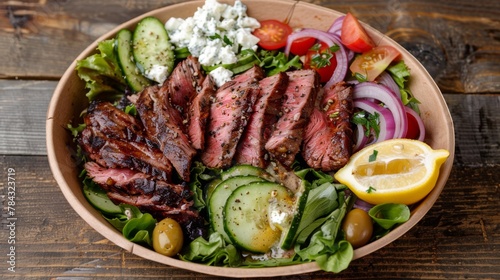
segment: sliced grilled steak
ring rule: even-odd
[[[158,220],[168,217],[172,218],[181,224],[191,241],[205,232],[202,226],[203,220],[198,211],[192,208],[193,202],[191,199],[192,194],[186,186],[170,184],[160,180],[156,180],[150,176],[140,172],[133,171],[129,169],[110,169],[104,168],[93,162],[88,162],[85,165],[89,177],[106,191],[109,198],[116,204],[124,203],[138,207],[142,211],[150,213]]]
[[[88,175],[95,182],[108,191],[115,191],[127,194],[132,196],[139,195],[144,195],[148,197],[151,203],[163,205],[173,208],[185,208],[193,203],[186,200],[192,196],[189,189],[182,185],[178,185],[170,184],[162,180],[158,180],[147,174],[129,169],[117,168],[104,168],[93,162],[87,162],[85,166]]]
[[[156,143],[165,156],[172,164],[181,178],[185,181],[189,182],[190,168],[191,164],[196,152],[191,146],[187,136],[182,129],[183,125],[178,111],[172,107],[168,101],[168,89],[155,86],[151,86],[144,89],[140,94],[136,104],[137,111],[140,118],[145,129],[147,137],[155,143]]]
[[[202,71],[201,65],[196,57],[189,56],[189,57],[180,62],[174,69],[164,85],[169,88],[170,96],[169,95],[172,106],[184,114],[189,106],[189,104],[201,89],[205,76]]]
[[[284,96],[283,109],[283,114],[278,121],[272,134],[265,147],[272,157],[282,163],[284,166],[289,167],[295,159],[296,155],[299,151],[303,140],[304,130],[314,106],[315,100],[320,89],[319,75],[313,70],[296,70],[298,71],[288,72],[289,78],[289,83]]]
[[[246,126],[254,103],[259,91],[258,81],[264,77],[264,73],[260,67],[254,67],[244,73],[237,76],[231,81],[228,82],[217,90],[214,102],[211,105],[205,148],[201,156],[201,160],[206,166],[214,168],[226,168],[230,166],[236,150],[237,145]]]
[[[189,118],[187,130],[188,135],[191,142],[192,147],[198,150],[203,150],[205,145],[205,131],[210,113],[210,108],[211,100],[215,94],[216,90],[216,86],[211,76],[207,76],[203,82],[202,87],[200,91],[194,98],[191,102],[189,109]]]
[[[137,142],[111,138],[91,126],[87,126],[79,136],[79,143],[82,148],[89,156],[93,160],[105,167],[110,168],[126,168],[140,171],[162,180],[171,181],[172,167],[168,159],[164,156],[162,152],[156,148],[152,147],[144,142]]]
[[[87,114],[84,119],[86,125],[93,127],[104,134],[108,137],[137,142],[138,141],[144,141],[142,124],[136,120],[137,119],[112,105],[110,102],[93,102],[88,106]]]
[[[315,108],[310,121],[307,126],[304,138],[302,155],[309,166],[318,169],[328,172],[340,169],[347,163],[352,153],[353,134],[350,121],[353,111],[352,88],[343,82],[341,82],[325,90],[325,94],[319,108]]]
[[[288,74],[281,72],[273,76],[262,79],[259,83],[260,89],[260,95],[253,107],[253,112],[250,117],[249,122],[238,146],[238,152],[235,157],[235,161],[240,164],[250,164],[258,167],[265,168],[269,157],[264,147],[272,132],[272,128],[278,120],[283,100],[283,96],[288,84]]]

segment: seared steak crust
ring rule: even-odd
[[[353,134],[350,121],[353,111],[352,88],[343,82],[341,82],[325,90],[326,91],[319,108],[315,108],[310,121],[307,126],[304,139],[302,155],[309,166],[326,172],[337,170],[344,166],[348,161],[352,153]]]
[[[138,207],[141,211],[145,211],[150,213],[158,220],[168,217],[173,219],[180,223],[188,237],[192,240],[199,236],[203,235],[205,231],[202,226],[202,218],[196,210],[192,208],[191,192],[186,185],[177,185],[158,180],[146,174],[128,169],[110,169],[104,168],[93,162],[88,162],[85,165],[89,177],[106,191],[109,198],[116,204],[124,203]]]
[[[107,137],[104,133],[96,130],[92,127],[87,127],[81,133],[79,139],[79,144],[92,160],[107,168],[126,168],[140,171],[151,175],[163,180],[171,180],[172,167],[161,151],[148,145],[144,142],[135,142],[112,138]]]
[[[262,168],[266,168],[268,156],[264,147],[272,132],[272,128],[279,118],[283,96],[288,84],[288,74],[281,72],[273,76],[262,79],[259,83],[260,90],[260,94],[253,108],[253,112],[250,117],[249,122],[238,146],[238,152],[235,157],[236,164],[250,164]]]
[[[143,129],[141,123],[137,119],[114,106],[109,102],[102,101],[102,102],[97,101],[90,104],[87,111],[87,114],[84,119],[86,126],[90,126],[106,135],[108,137],[131,141],[135,142],[144,140],[143,133]]]
[[[145,129],[147,137],[156,144],[172,164],[181,178],[185,181],[189,182],[190,169],[193,158],[197,152],[191,146],[187,136],[182,129],[183,125],[178,111],[171,106],[168,101],[168,97],[169,93],[165,91],[165,87],[161,89],[155,85],[144,89],[140,94],[136,104],[137,111],[140,118]]]
[[[88,112],[84,119],[86,127],[79,135],[78,141],[84,152],[86,152],[91,159],[108,168],[127,168],[137,170],[164,180],[168,180],[171,178],[172,168],[171,164],[161,151],[150,144],[146,138],[144,138],[141,124],[132,116],[118,109],[108,102],[93,102],[89,107]]]
[[[315,70],[299,70],[287,73],[289,76],[289,83],[286,90],[282,110],[282,115],[278,121],[272,134],[264,148],[269,152],[271,156],[285,166],[289,167],[295,159],[296,155],[299,151],[303,140],[304,130],[314,106],[315,101],[320,87],[320,81],[319,76]]]
[[[163,86],[167,87],[170,93],[169,100],[173,107],[181,112],[185,115],[189,104],[201,89],[205,76],[203,73],[201,66],[197,58],[190,56],[183,60],[176,66]]]

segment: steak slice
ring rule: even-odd
[[[226,168],[230,166],[236,150],[237,145],[246,126],[254,103],[259,91],[258,81],[264,77],[264,73],[261,68],[256,66],[244,73],[237,76],[232,80],[220,87],[216,93],[215,99],[211,106],[205,147],[201,156],[201,160],[206,166],[214,168]]]
[[[131,141],[135,142],[144,140],[141,123],[134,117],[115,107],[109,102],[104,101],[102,102],[91,102],[88,108],[87,114],[84,118],[85,126],[90,126],[103,133],[108,137]]]
[[[162,152],[156,148],[152,147],[144,142],[135,142],[111,138],[91,126],[84,129],[79,136],[78,141],[83,150],[87,153],[90,158],[102,166],[109,168],[125,168],[140,171],[162,180],[171,181],[172,167],[168,159],[164,156]]]
[[[262,168],[265,168],[269,157],[264,147],[272,132],[272,128],[278,120],[282,104],[284,94],[288,84],[288,75],[282,72],[270,77],[265,78],[259,82],[260,90],[260,95],[253,108],[253,112],[250,117],[249,122],[238,146],[238,152],[235,157],[235,161],[239,164],[248,164]]]
[[[201,89],[205,76],[203,73],[201,66],[197,58],[190,56],[183,60],[176,66],[163,86],[168,87],[168,92],[170,92],[169,100],[172,106],[184,115],[185,115],[189,104]]]
[[[270,138],[265,145],[265,149],[269,152],[271,156],[285,166],[290,167],[300,149],[303,140],[304,130],[306,126],[313,108],[320,86],[319,76],[316,71],[310,70],[297,70],[292,72],[288,72],[289,78],[289,83],[285,93],[282,111],[282,115],[278,121]]]
[[[138,114],[145,129],[147,137],[155,143],[156,143],[165,156],[172,164],[179,175],[184,181],[188,182],[190,178],[190,169],[193,158],[197,152],[191,146],[187,136],[182,129],[183,125],[178,111],[172,107],[168,101],[168,89],[162,88],[155,86],[151,86],[144,89],[140,94],[136,102],[136,106]]]
[[[183,228],[188,237],[192,240],[201,235],[206,231],[202,228],[203,220],[198,211],[193,208],[192,193],[185,185],[180,185],[170,184],[164,181],[156,179],[146,174],[128,169],[110,169],[104,168],[93,162],[86,162],[85,168],[89,177],[106,191],[108,197],[116,204],[124,203],[138,207],[142,211],[150,213],[158,220],[168,217],[177,221]]]
[[[210,108],[211,100],[214,96],[216,91],[216,87],[214,82],[211,76],[207,76],[203,82],[202,87],[200,91],[194,98],[191,103],[189,107],[189,119],[187,129],[187,133],[191,142],[192,147],[198,150],[203,150],[205,145],[205,131],[209,117],[210,113]]]
[[[320,169],[325,172],[337,170],[344,166],[352,155],[353,133],[350,122],[353,112],[352,87],[343,82],[341,82],[325,90],[326,91],[319,109],[315,108],[310,121],[306,128],[303,145],[302,156],[310,167]]]

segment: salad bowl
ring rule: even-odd
[[[154,10],[122,24],[100,37],[80,54],[67,69],[56,88],[48,109],[46,125],[48,159],[55,179],[60,189],[70,205],[91,227],[118,246],[140,257],[171,266],[207,274],[230,277],[267,277],[299,274],[316,271],[320,269],[315,262],[295,265],[264,268],[236,268],[209,266],[188,262],[158,254],[153,250],[129,241],[109,223],[101,215],[86,199],[83,194],[78,165],[72,145],[72,137],[67,128],[68,123],[76,123],[80,114],[89,104],[85,94],[85,85],[75,71],[76,61],[83,59],[96,52],[98,42],[111,38],[122,28],[133,28],[143,17],[154,16],[165,22],[171,17],[186,18],[192,16],[198,7],[202,6],[205,1],[190,1]],[[448,160],[442,165],[436,185],[426,197],[412,207],[410,219],[393,230],[385,236],[354,251],[354,259],[358,259],[384,247],[403,235],[419,222],[435,203],[444,187],[452,168],[454,153],[454,133],[452,120],[446,104],[438,87],[422,65],[407,51],[391,39],[369,26],[363,25],[377,45],[391,45],[401,53],[402,58],[411,70],[410,88],[413,94],[420,102],[419,106],[426,131],[425,142],[435,149],[447,149],[450,153]],[[288,17],[290,26],[297,28],[307,27],[326,31],[335,19],[343,15],[342,13],[308,3],[282,0],[273,1],[261,0],[247,0],[242,2],[248,7],[248,15],[259,20],[270,19],[283,20]]]

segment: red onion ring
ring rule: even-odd
[[[341,34],[341,29],[345,16],[340,16],[334,21],[330,27],[327,32],[330,33],[340,36]]]
[[[394,94],[400,98],[400,91],[399,87],[391,76],[390,74],[385,71],[384,70],[376,79],[376,80],[378,83],[383,85],[390,89]]]
[[[386,108],[390,110],[393,115],[395,128],[393,138],[402,138],[406,135],[408,126],[408,122],[405,110],[401,100],[395,96],[395,94],[390,90],[384,86],[377,84],[373,82],[364,82],[358,84],[354,86],[353,95],[353,100],[360,99],[360,98],[375,99],[383,103]]]
[[[371,204],[365,201],[358,198],[357,197],[353,205],[353,208],[357,208],[365,211],[368,212],[374,205]]]

